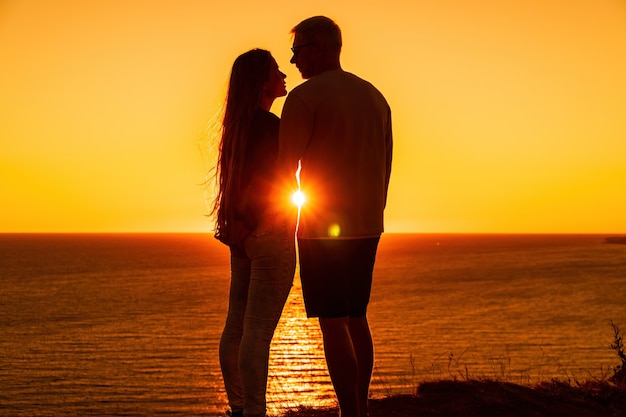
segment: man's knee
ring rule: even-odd
[[[330,336],[342,333],[349,333],[349,328],[350,318],[346,316],[347,317],[331,318],[319,318],[320,327],[322,331],[323,335],[327,335]]]

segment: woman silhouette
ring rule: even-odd
[[[231,278],[228,313],[219,348],[221,368],[232,416],[266,416],[266,392],[270,343],[292,285],[295,269],[295,226],[297,213],[286,215],[285,209],[275,205],[280,191],[275,183],[276,160],[278,149],[279,118],[269,111],[275,98],[287,95],[284,75],[269,51],[254,48],[235,59],[231,72],[224,115],[217,167],[218,191],[214,207],[216,218],[215,237],[230,247],[231,261]]]

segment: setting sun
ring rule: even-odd
[[[300,190],[297,190],[292,196],[292,202],[299,208],[301,208],[305,202],[306,201],[305,196]]]

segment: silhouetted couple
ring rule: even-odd
[[[215,237],[231,248],[231,279],[228,314],[220,343],[220,363],[232,416],[265,416],[270,343],[292,285],[295,270],[297,209],[290,197],[298,188],[296,173],[299,167],[300,188],[307,200],[300,210],[297,238],[303,296],[308,317],[318,317],[323,336],[326,362],[343,417],[361,417],[367,415],[367,400],[373,365],[373,344],[366,315],[378,242],[383,231],[383,219],[392,162],[392,133],[390,108],[382,94],[370,83],[342,69],[340,61],[342,43],[340,27],[328,17],[316,16],[303,21],[292,29],[293,41],[291,63],[295,64],[306,81],[288,93],[280,119],[269,111],[274,100],[286,94],[285,77],[270,52],[259,49],[250,50],[236,58],[231,72],[217,166],[219,189],[215,205],[216,222]]]

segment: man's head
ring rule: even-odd
[[[293,55],[290,62],[296,65],[305,80],[328,70],[332,70],[341,69],[339,57],[341,51],[342,43],[341,31],[338,25],[332,20],[324,16],[316,16],[307,19],[301,22],[290,31],[293,36],[293,44],[292,49]]]

